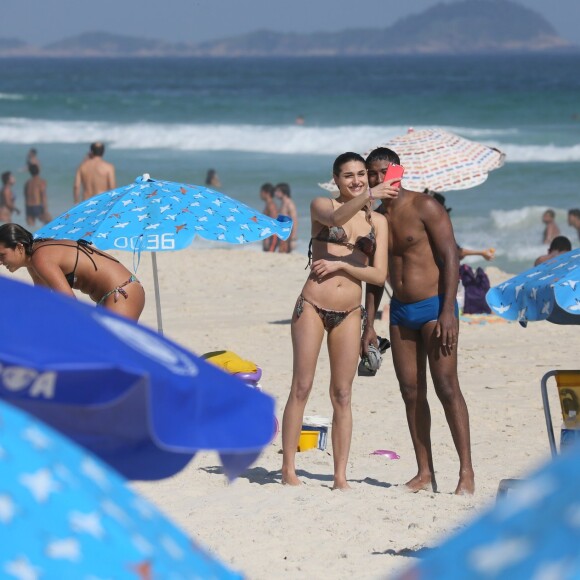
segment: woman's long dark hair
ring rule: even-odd
[[[0,243],[4,244],[7,248],[14,249],[21,243],[24,248],[27,256],[31,256],[33,250],[32,248],[34,241],[32,234],[20,225],[11,223],[0,226]]]

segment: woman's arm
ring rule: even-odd
[[[388,232],[388,224],[386,218],[379,214],[373,214],[373,221],[375,228],[376,244],[376,248],[374,256],[370,264],[366,266],[357,266],[339,259],[333,260],[327,260],[323,259],[313,262],[311,270],[319,279],[338,271],[342,271],[355,278],[361,281],[378,286],[383,286],[386,280],[387,272]]]

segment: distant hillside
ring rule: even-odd
[[[335,33],[300,34],[290,34],[262,31],[198,45],[199,54],[218,56],[269,56],[347,55],[416,54],[467,54],[491,52],[514,52],[541,51],[572,48],[571,44],[560,37],[550,23],[533,11],[509,0],[465,0],[460,2],[441,3],[419,14],[404,18],[388,28],[380,30],[374,29],[347,30]]]
[[[45,52],[52,55],[101,56],[147,56],[179,54],[183,49],[190,50],[191,48],[184,45],[174,44],[159,40],[146,39],[114,34],[103,32],[88,32],[50,44],[45,47]]]
[[[421,13],[406,17],[386,28],[349,29],[338,32],[301,34],[262,30],[230,38],[200,43],[171,43],[165,41],[99,32],[85,33],[39,48],[14,39],[0,39],[0,56],[29,55],[71,57],[90,57],[201,56],[205,57],[328,56],[349,55],[360,56],[398,54],[464,54],[522,52],[539,52],[561,50],[578,50],[578,47],[561,38],[550,23],[537,13],[510,0],[463,0],[451,2],[443,2]]]

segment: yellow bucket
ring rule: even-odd
[[[300,452],[315,448],[319,447],[318,446],[319,431],[301,431],[297,450]]]

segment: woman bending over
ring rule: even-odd
[[[74,288],[88,295],[96,303],[131,319],[138,320],[145,303],[144,289],[133,274],[113,257],[95,248],[85,241],[42,239],[34,240],[32,234],[19,225],[11,223],[0,226],[0,264],[5,266],[10,272],[14,272],[22,267],[26,267],[35,285],[45,286],[74,298]]]
[[[334,180],[340,191],[337,199],[315,198],[311,203],[311,243],[308,255],[312,262],[309,276],[296,303],[292,319],[291,330],[293,350],[293,377],[289,396],[284,412],[282,430],[283,453],[282,482],[291,485],[301,484],[296,474],[295,459],[306,403],[312,388],[317,362],[325,332],[330,362],[330,397],[333,408],[332,431],[332,443],[334,460],[334,489],[348,489],[346,470],[352,432],[351,391],[360,352],[361,326],[366,318],[362,302],[362,281],[379,286],[384,284],[387,273],[388,226],[385,217],[371,210],[373,199],[395,198],[399,192],[389,181],[369,190],[365,161],[359,154],[349,152],[338,156],[333,167]]]

